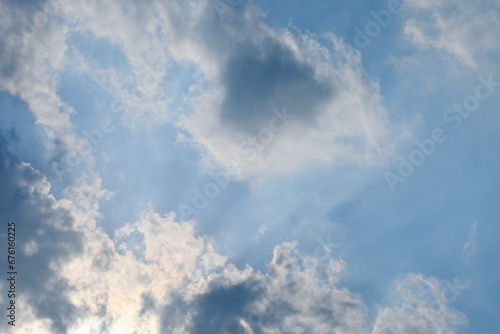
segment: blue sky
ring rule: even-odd
[[[496,333],[499,323],[498,225],[500,113],[500,67],[499,4],[491,0],[385,1],[252,1],[248,0],[46,1],[1,2],[0,49],[0,131],[2,222],[17,222],[18,307],[15,328],[3,320],[1,332],[38,333],[420,333]],[[8,305],[6,282],[0,283],[2,305]]]

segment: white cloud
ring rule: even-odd
[[[463,249],[463,257],[466,262],[469,263],[472,259],[479,251],[480,250],[478,244],[477,240],[477,236],[478,222],[474,222],[471,227],[469,238],[469,240],[464,244]]]
[[[152,52],[159,69],[157,74],[161,78],[168,76],[167,63],[177,62],[177,70],[186,64],[195,64],[199,72],[190,81],[190,92],[185,98],[193,112],[183,114],[177,124],[189,134],[185,139],[201,151],[206,167],[215,165],[224,167],[233,160],[242,166],[241,179],[257,178],[273,173],[296,172],[315,162],[334,165],[348,163],[377,164],[390,154],[399,135],[390,131],[386,113],[381,105],[378,82],[366,82],[359,54],[334,35],[328,35],[323,43],[313,34],[274,29],[264,24],[259,9],[243,4],[231,22],[221,22],[210,1],[199,0],[181,4],[174,1],[142,3],[136,10],[126,9],[118,2],[99,3],[91,2],[80,8],[77,4],[64,6],[66,16],[77,23],[76,30],[90,31],[99,38],[104,38],[121,47],[135,74],[142,69],[133,63]],[[159,124],[171,118],[169,87],[163,91],[155,86],[153,90],[146,92],[146,100],[133,106],[124,116],[129,127],[144,123]],[[257,136],[273,117],[272,108],[294,112],[297,102],[302,103],[299,112],[302,117],[289,125],[283,132],[274,134],[273,140],[251,162],[242,152],[240,145],[251,136]],[[258,87],[266,83],[266,63],[271,64],[277,51],[277,63],[295,73],[297,77],[285,78],[278,72],[274,77],[277,81],[271,89],[277,90],[267,100],[259,98]],[[100,77],[112,78],[108,83],[116,93],[118,101],[128,94],[123,82],[132,82],[121,74],[112,72],[108,77],[105,70]],[[241,111],[234,110],[231,103],[242,94],[248,97],[255,95],[250,102],[256,104]],[[268,115],[267,121],[249,131],[241,130],[246,124],[238,119],[243,114],[261,121]],[[245,76],[232,78],[233,73],[245,73],[253,70],[265,72],[246,88]],[[321,87],[334,89],[334,93],[316,97],[309,95],[320,94]],[[237,62],[246,55],[255,68],[245,68],[246,64]],[[88,65],[81,65],[82,71],[92,73]],[[239,125],[229,123],[235,116]],[[242,86],[236,89],[231,80]],[[141,12],[140,17],[131,13]],[[131,2],[128,7],[138,6]]]
[[[392,151],[399,135],[391,130],[385,111],[381,104],[378,83],[366,81],[359,54],[334,35],[323,36],[324,41],[312,34],[288,29],[274,29],[263,23],[263,13],[248,4],[239,6],[231,20],[221,21],[210,0],[200,0],[183,3],[172,1],[127,2],[58,2],[47,24],[29,41],[7,48],[10,59],[26,66],[16,66],[15,80],[4,80],[0,86],[27,101],[40,123],[47,125],[53,138],[63,138],[64,148],[74,152],[82,142],[73,131],[69,116],[71,108],[63,104],[56,93],[58,73],[68,69],[89,75],[114,96],[114,105],[127,109],[121,116],[125,124],[133,128],[144,125],[152,126],[172,121],[182,113],[178,126],[188,133],[187,140],[200,150],[205,164],[211,168],[215,165],[225,168],[228,162],[235,161],[242,167],[239,179],[259,178],[269,174],[295,172],[315,163],[331,165],[354,163],[370,165],[382,162]],[[66,39],[72,32],[90,32],[97,38],[105,39],[121,48],[130,68],[126,69],[104,68],[91,62],[72,48],[68,50]],[[241,144],[251,136],[259,136],[272,118],[271,108],[282,110],[286,107],[289,112],[300,114],[283,132],[275,133],[270,143],[251,160],[242,151]],[[168,74],[194,64],[197,71],[193,78],[173,78]],[[31,13],[11,5],[8,10],[30,18]],[[2,24],[4,34],[16,29],[13,21]],[[256,70],[255,82],[246,82],[246,75]],[[241,102],[235,110],[234,105],[242,95],[251,103]],[[273,77],[268,90],[261,88]],[[271,75],[268,65],[279,72]],[[186,105],[193,111],[186,113]]]
[[[420,274],[409,274],[403,276],[396,281],[395,288],[399,306],[393,307],[381,307],[376,318],[372,334],[401,333],[436,333],[449,334],[456,333],[456,329],[467,322],[464,315],[449,306],[450,299],[443,295],[444,287],[442,282],[435,278],[427,278]]]
[[[194,222],[177,222],[173,214],[160,215],[150,209],[145,211],[138,221],[127,224],[115,231],[113,240],[99,226],[99,202],[112,195],[102,187],[99,177],[81,178],[65,191],[64,198],[56,201],[50,193],[50,185],[45,178],[26,164],[20,164],[14,178],[9,182],[16,182],[32,211],[24,211],[44,218],[40,224],[39,220],[21,217],[24,223],[36,226],[28,237],[37,244],[38,252],[21,259],[20,263],[34,257],[36,262],[46,261],[32,269],[44,274],[42,282],[31,285],[30,292],[21,290],[19,298],[23,320],[16,329],[21,333],[52,333],[56,332],[79,333],[201,333],[211,332],[228,333],[270,333],[297,332],[326,333],[389,333],[389,329],[410,334],[417,326],[427,326],[426,332],[452,333],[454,328],[464,323],[464,316],[452,309],[446,299],[442,299],[443,284],[435,278],[426,278],[418,274],[406,275],[395,284],[401,306],[381,308],[372,328],[372,323],[361,297],[340,286],[341,276],[347,265],[342,259],[331,259],[325,262],[300,253],[295,242],[277,245],[265,273],[258,272],[249,266],[239,269],[220,253],[213,239],[198,233]],[[38,295],[49,301],[51,306],[38,304]],[[23,269],[23,275],[32,278],[29,265]],[[13,187],[6,187],[7,195],[12,191]],[[64,307],[64,314],[57,308]]]
[[[342,260],[331,260],[322,267],[315,258],[302,255],[297,251],[295,243],[285,243],[275,248],[272,260],[267,267],[268,274],[263,277],[262,285],[265,289],[261,298],[251,305],[250,311],[255,317],[247,317],[245,321],[254,327],[261,324],[262,328],[253,328],[268,333],[298,332],[319,333],[367,333],[369,324],[365,306],[359,297],[348,290],[337,286],[340,279],[340,273],[344,271],[346,266]],[[251,323],[253,318],[262,319],[259,323]]]
[[[323,100],[308,97],[307,91],[299,91],[284,98],[284,104],[271,106],[266,110],[247,110],[248,114],[259,114],[264,121],[257,127],[252,127],[250,131],[243,131],[237,126],[229,123],[223,108],[232,87],[222,84],[215,84],[192,99],[193,113],[183,118],[179,125],[192,135],[189,140],[199,148],[204,158],[203,163],[208,167],[215,165],[225,168],[229,163],[234,162],[241,167],[240,179],[253,179],[275,173],[286,173],[299,171],[314,163],[329,165],[340,165],[350,163],[365,165],[379,164],[392,152],[400,135],[391,129],[384,109],[381,104],[378,82],[366,82],[359,54],[333,35],[329,35],[325,46],[320,43],[316,35],[301,33],[293,33],[287,30],[275,31],[260,23],[248,24],[253,38],[269,39],[280,46],[296,60],[298,66],[310,66],[314,74],[312,80],[333,87],[335,92]],[[286,110],[297,117],[281,131],[270,131],[275,114],[271,113],[272,107],[280,111]],[[297,96],[302,96],[312,102],[304,104],[304,110],[293,110]],[[216,60],[211,67],[213,73],[224,65],[223,60]],[[277,82],[273,90],[286,89],[287,82],[285,77],[283,82]],[[215,76],[215,82],[225,81],[221,75],[208,73],[206,77]],[[266,49],[265,42],[251,46],[258,51]],[[252,136],[259,144],[251,144]],[[245,85],[245,77],[241,77],[242,85]],[[265,70],[256,67],[255,71]],[[248,86],[249,91],[255,87]]]
[[[445,51],[454,56],[465,65],[472,68],[482,68],[484,63],[478,63],[480,55],[489,51],[498,50],[500,46],[498,30],[491,28],[500,25],[500,17],[498,3],[493,1],[484,0],[464,1],[453,1],[449,0],[431,1],[424,0],[420,1],[405,1],[406,6],[409,17],[405,27],[405,33],[411,40],[413,44],[422,49],[433,48]]]
[[[264,224],[262,225],[260,225],[257,232],[259,236],[265,235],[269,230],[269,226],[268,226]]]
[[[86,141],[77,134],[71,120],[71,115],[75,113],[73,107],[64,103],[58,94],[60,74],[67,71],[87,74],[114,96],[114,105],[101,108],[108,118],[111,109],[120,108],[122,120],[131,127],[163,123],[169,119],[168,103],[177,92],[172,89],[169,96],[160,85],[165,75],[168,61],[165,51],[166,47],[156,33],[160,23],[155,18],[155,3],[145,4],[130,3],[130,7],[140,6],[140,11],[147,11],[143,16],[135,15],[139,9],[131,10],[118,1],[105,4],[97,2],[83,2],[47,0],[38,2],[1,2],[0,9],[2,16],[0,27],[0,48],[3,58],[0,68],[0,90],[5,91],[22,99],[33,113],[38,124],[42,125],[51,140],[47,148],[54,161],[64,164],[57,173],[66,172],[66,166],[79,165],[76,153],[92,168],[93,162],[90,152],[81,148]],[[105,38],[122,48],[130,67],[127,71],[100,67],[81,56],[75,49],[68,47],[68,41],[72,33],[91,31],[96,38]],[[67,159],[73,156],[73,164]],[[56,161],[64,156],[66,160]]]
[[[119,47],[123,53],[130,67],[125,69],[115,68],[105,68],[86,59],[75,50],[72,50],[76,59],[68,59],[72,64],[70,70],[87,74],[91,77],[114,96],[113,106],[107,106],[108,110],[114,108],[120,108],[124,124],[132,128],[144,125],[149,125],[167,122],[171,116],[169,103],[175,93],[174,85],[164,81],[170,62],[166,46],[158,32],[165,28],[158,2],[152,1],[138,3],[133,1],[125,4],[121,1],[109,1],[105,3],[97,1],[87,1],[83,2],[66,2],[62,8],[66,22],[73,25],[72,32],[90,32],[97,39],[103,39]],[[162,88],[160,84],[167,84],[167,89]]]
[[[1,2],[0,11],[3,15],[0,25],[0,48],[3,59],[0,68],[0,90],[6,91],[24,100],[35,115],[37,123],[43,125],[50,139],[62,141],[63,146],[75,146],[79,141],[70,120],[70,115],[73,111],[71,107],[63,103],[57,93],[58,78],[57,73],[61,68],[66,46],[65,41],[68,30],[66,26],[59,23],[58,18],[60,7],[55,1],[46,1],[37,5],[33,3],[25,6],[20,6],[15,2]]]
[[[24,251],[27,256],[30,256],[37,253],[38,251],[38,247],[35,241],[32,240],[31,242],[27,243],[24,247]]]

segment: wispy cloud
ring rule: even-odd
[[[472,225],[469,236],[468,241],[464,244],[463,249],[463,257],[466,262],[466,263],[471,264],[470,263],[474,256],[478,255],[477,254],[480,250],[477,239],[478,222],[474,222]]]
[[[500,25],[500,17],[498,13],[498,3],[486,0],[460,1],[440,0],[438,1],[405,1],[405,5],[409,11],[409,18],[405,27],[405,32],[415,46],[422,49],[433,48],[445,51],[456,58],[463,64],[472,68],[484,68],[484,62],[478,57],[489,51],[498,50],[500,46],[498,39],[491,27]],[[497,9],[483,11],[484,6],[489,6]]]

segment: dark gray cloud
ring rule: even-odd
[[[209,283],[209,291],[195,297],[193,301],[187,302],[178,294],[171,295],[171,302],[161,310],[161,332],[169,333],[178,328],[185,328],[188,333],[194,334],[217,333],[238,333],[239,319],[249,318],[252,303],[263,297],[264,290],[256,281],[250,280],[234,285],[220,284],[220,279]]]
[[[143,293],[141,296],[142,302],[142,306],[140,311],[139,316],[143,316],[145,313],[156,310],[156,303],[154,297],[149,293]]]
[[[19,160],[6,149],[7,141],[2,137],[0,141],[0,183],[2,190],[0,194],[0,220],[2,224],[2,234],[7,232],[7,222],[16,221],[16,237],[17,241],[16,264],[18,275],[17,287],[18,297],[24,297],[37,318],[50,320],[53,333],[64,333],[67,327],[76,317],[76,310],[64,294],[68,289],[68,284],[50,264],[57,264],[69,260],[74,255],[78,254],[82,251],[81,238],[79,233],[71,229],[73,220],[68,211],[56,207],[54,198],[47,196],[42,185],[46,184],[42,176],[27,165],[21,165]],[[26,245],[35,242],[37,250],[34,254],[28,254],[23,251]],[[4,238],[2,250],[7,249]],[[19,314],[22,310],[18,312],[18,321],[23,321]],[[1,322],[0,326],[4,326],[6,322]],[[7,295],[2,290],[2,296]]]
[[[262,293],[262,289],[258,289],[250,282],[246,282],[228,287],[216,287],[206,294],[199,296],[194,302],[192,306],[197,312],[193,319],[191,328],[189,329],[189,333],[197,334],[210,333],[237,333],[239,324],[238,319],[245,317],[245,312],[250,304],[254,302]]]
[[[190,305],[182,297],[179,293],[171,295],[169,304],[165,306],[161,309],[160,327],[161,333],[169,333],[173,332],[177,328],[181,328],[185,326],[188,322],[188,318],[190,313]]]
[[[233,283],[222,276],[209,282],[207,291],[198,295],[188,302],[179,294],[171,298],[171,303],[161,311],[162,332],[170,332],[181,329],[189,333],[200,334],[204,333],[241,334],[250,333],[249,327],[254,334],[269,333],[314,333],[325,334],[346,332],[367,333],[367,318],[364,305],[359,298],[347,290],[338,288],[327,283],[334,273],[330,272],[330,278],[320,278],[320,272],[339,265],[335,263],[322,265],[317,263],[310,268],[306,268],[305,260],[311,262],[310,258],[305,257],[296,251],[294,244],[286,244],[276,247],[273,261],[269,264],[268,275],[251,275],[241,282]]]
[[[222,122],[241,131],[253,133],[268,122],[273,117],[272,108],[281,110],[285,105],[288,111],[296,115],[298,121],[310,122],[318,111],[318,108],[335,94],[337,88],[330,82],[322,82],[317,78],[314,67],[303,60],[298,59],[291,47],[285,44],[282,37],[273,34],[261,26],[260,17],[255,13],[255,9],[246,1],[232,10],[226,11],[223,20],[208,2],[205,15],[195,18],[195,25],[192,18],[169,16],[173,23],[175,43],[183,44],[182,40],[196,40],[198,50],[207,59],[217,59],[220,70],[215,81],[225,89],[225,96],[220,107]],[[169,12],[177,12],[170,8]]]
[[[223,121],[243,129],[250,129],[254,132],[261,126],[266,124],[273,117],[272,108],[281,109],[286,105],[288,111],[297,116],[299,120],[310,121],[320,105],[333,95],[335,89],[330,85],[321,83],[314,78],[315,71],[312,66],[299,61],[288,47],[271,38],[267,38],[266,42],[256,45],[249,43],[244,47],[235,49],[234,54],[225,65],[221,80],[226,90],[226,95],[223,102],[221,115]]]

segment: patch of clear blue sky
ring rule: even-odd
[[[93,153],[96,164],[95,169],[103,179],[103,186],[116,193],[112,200],[102,203],[105,216],[102,224],[108,233],[113,234],[113,230],[127,222],[135,221],[147,203],[151,203],[161,212],[174,211],[178,205],[179,198],[186,198],[182,194],[188,191],[189,185],[195,181],[199,171],[195,167],[195,162],[199,157],[195,150],[184,145],[174,145],[178,131],[170,124],[134,131],[122,125],[122,114],[110,112],[113,99],[109,87],[101,86],[88,76],[68,71],[61,74],[58,92],[64,102],[73,107],[75,111],[71,118],[78,134],[84,138],[84,131],[97,130],[100,120],[106,117],[110,118],[115,129],[112,133],[105,135],[101,144],[93,148]],[[70,36],[70,44],[80,52],[87,62],[101,68],[114,67],[118,70],[126,70],[130,68],[120,48],[102,39],[96,38],[87,33],[75,33]],[[178,114],[181,108],[182,93],[186,93],[189,88],[190,81],[195,70],[192,66],[172,66],[168,75],[161,84],[163,90],[174,89],[179,93],[174,100],[173,115]]]
[[[129,66],[125,56],[122,51],[120,46],[112,43],[106,38],[97,37],[89,32],[72,32],[68,38],[68,44],[73,47],[92,65],[99,68],[106,68],[113,67],[119,69],[127,69]]]

